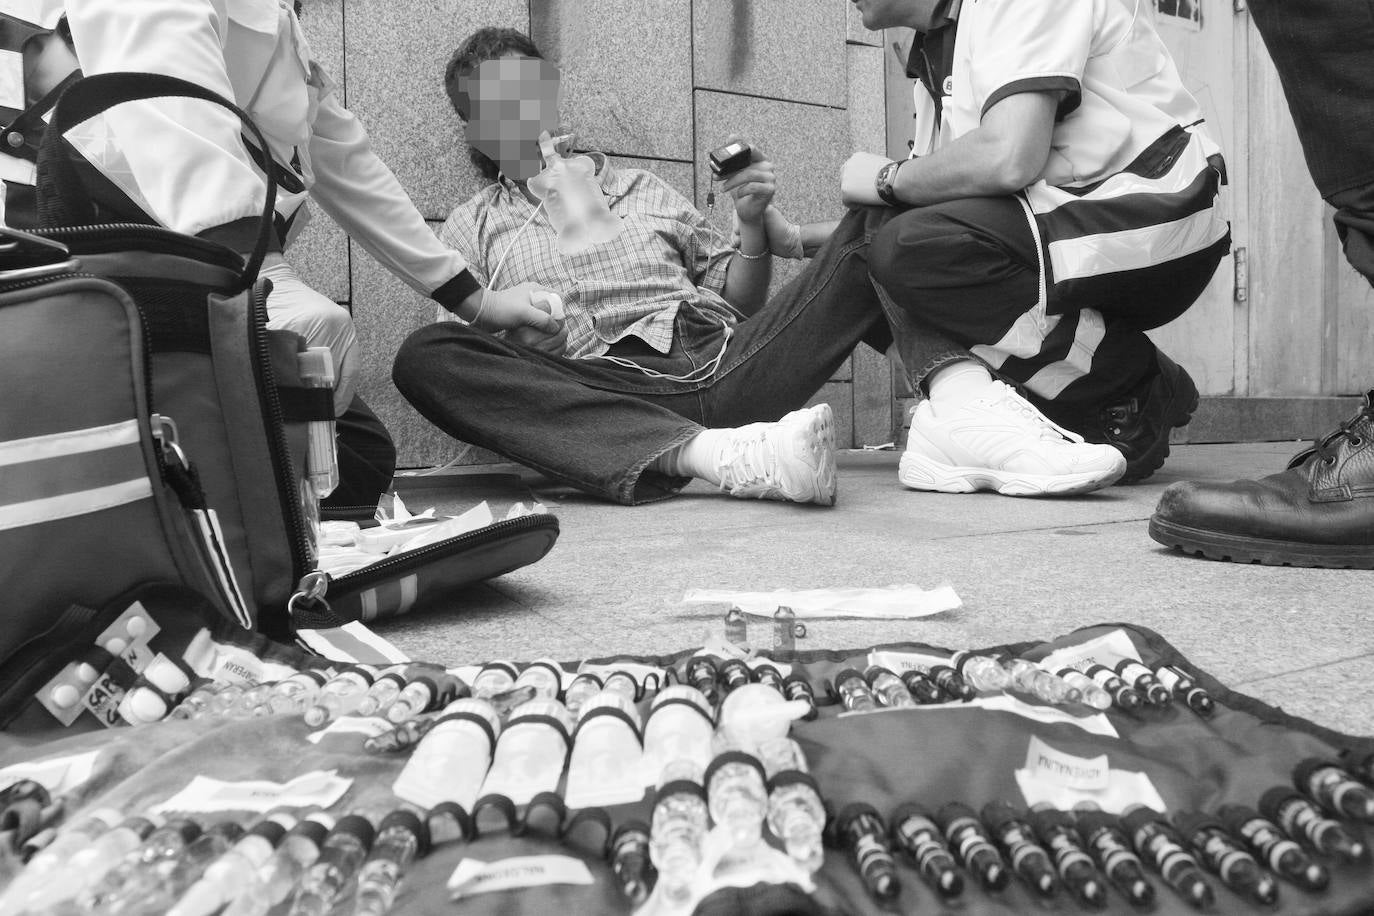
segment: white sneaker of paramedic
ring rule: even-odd
[[[1015,390],[1001,381],[993,381],[976,397],[954,404],[922,401],[913,412],[907,448],[900,461],[899,480],[912,489],[956,493],[990,490],[1006,495],[1025,496],[1079,494],[1112,485],[1127,469],[1123,453],[1109,445],[1084,443],[1083,438],[1051,422]]]
[[[837,491],[834,449],[833,415],[828,403],[790,412],[775,422],[761,422],[723,431],[715,446],[714,465],[719,477],[719,487],[736,497],[780,500],[834,505]]]

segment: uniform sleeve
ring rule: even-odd
[[[372,149],[366,131],[354,115],[343,107],[331,83],[321,96],[310,144],[310,157],[316,182],[310,194],[347,234],[389,270],[417,291],[441,300],[439,289],[460,299],[478,288],[461,253],[443,244],[422,217],[395,176]],[[464,289],[450,289],[456,280]]]
[[[963,36],[972,55],[971,72],[973,94],[982,114],[1006,97],[1025,92],[1063,92],[1056,119],[1062,119],[1076,109],[1081,100],[1081,82],[1091,49],[1095,26],[1095,1],[1089,0],[978,0],[965,3],[958,28],[970,32]]]
[[[234,115],[207,102],[184,99],[161,99],[120,106],[103,116],[120,158],[111,180],[150,210],[148,214],[173,230],[191,234],[260,214],[266,186],[241,145],[239,121]],[[228,22],[224,0],[67,0],[66,7],[76,54],[86,75],[123,71],[151,72],[183,78],[231,99],[234,95],[222,51]]]

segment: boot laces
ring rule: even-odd
[[[1028,422],[1036,431],[1038,438],[1054,440],[1065,439],[1075,443],[1083,443],[1083,437],[1054,423],[1011,387],[999,382],[1004,390],[1001,402]]]
[[[1335,465],[1343,441],[1350,447],[1359,447],[1366,441],[1367,433],[1357,431],[1356,427],[1363,423],[1374,422],[1374,391],[1366,396],[1364,404],[1358,413],[1341,423],[1333,432],[1314,440],[1311,446],[1303,451],[1290,462],[1290,467],[1296,467],[1312,457],[1318,458],[1328,466]]]
[[[720,490],[733,490],[740,487],[758,484],[772,484],[777,465],[777,455],[769,440],[767,424],[757,424],[757,428],[737,431],[726,439],[716,463],[721,475]]]

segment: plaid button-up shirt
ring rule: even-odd
[[[504,177],[454,209],[438,234],[442,242],[458,251],[469,261],[469,271],[486,287],[492,271],[504,254],[496,289],[531,281],[559,293],[566,306],[568,339],[566,355],[573,358],[598,356],[627,335],[638,336],[659,352],[668,353],[673,343],[675,317],[682,306],[713,313],[732,326],[741,316],[721,296],[734,249],[691,203],[650,171],[613,167],[602,154],[593,155],[604,162],[599,175],[610,212],[624,220],[624,229],[615,240],[568,258],[557,251],[557,234],[543,211],[516,237],[536,208]]]

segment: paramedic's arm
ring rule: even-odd
[[[1010,95],[995,103],[983,116],[980,126],[926,156],[905,162],[898,171],[893,191],[900,202],[912,205],[925,205],[976,196],[1000,196],[1019,192],[1038,179],[1048,162],[1060,92],[1026,92]],[[852,195],[871,195],[876,171],[856,162],[857,156],[848,162],[842,183],[847,204]],[[868,202],[857,196],[853,200]]]
[[[205,102],[182,99],[161,99],[118,108],[105,116],[152,215],[174,230],[194,235],[212,227],[231,226],[242,232],[244,245],[232,235],[216,237],[235,250],[250,250],[256,227],[249,220],[261,213],[265,187],[242,146],[239,120],[229,112]],[[67,0],[66,9],[77,56],[85,75],[119,71],[153,72],[178,77],[233,99],[221,46],[228,24],[225,0]]]
[[[415,207],[394,174],[373,151],[363,125],[340,102],[333,86],[325,78],[326,88],[322,92],[309,148],[316,181],[310,196],[355,240],[385,267],[417,291],[432,298],[469,322],[481,313],[477,325],[488,330],[530,327],[555,335],[560,327],[547,313],[530,304],[528,291],[513,290],[484,293],[461,254],[442,244]]]

